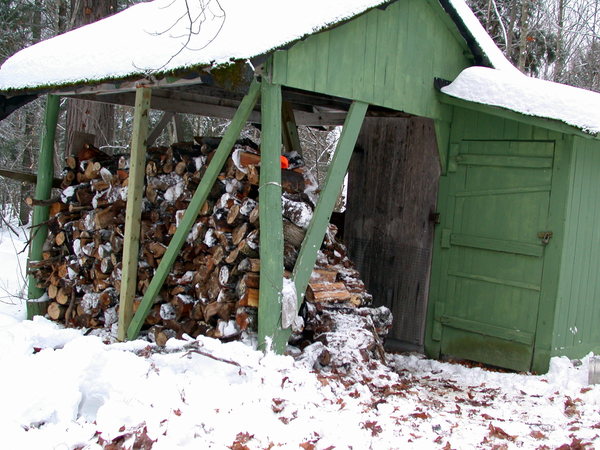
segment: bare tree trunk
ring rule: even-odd
[[[565,63],[564,34],[564,20],[565,0],[558,0],[557,21],[558,30],[557,31],[557,57],[554,70],[553,77],[553,81],[558,82],[563,79],[563,74]]]
[[[520,30],[518,63],[517,66],[520,71],[525,72],[525,68],[527,53],[527,44],[528,26],[529,4],[529,0],[523,0],[521,7],[521,17]]]
[[[80,149],[73,148],[76,140],[80,133],[87,133],[95,136],[94,142],[88,142],[98,146],[111,145],[113,141],[114,129],[114,110],[113,106],[99,103],[79,100],[69,99],[67,109],[67,120],[66,155],[72,154]],[[117,4],[116,0],[71,0],[72,13],[71,28],[77,28],[94,22],[102,18],[112,15],[116,10]]]

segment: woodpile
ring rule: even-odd
[[[238,143],[209,195],[155,303],[146,319],[144,329],[153,341],[163,345],[169,337],[206,335],[223,339],[234,339],[256,328],[260,275],[258,193],[260,154],[258,147],[247,139]],[[69,326],[115,329],[118,315],[118,303],[121,280],[126,198],[129,176],[128,155],[110,156],[86,145],[78,154],[67,159],[59,197],[44,203],[50,206],[49,235],[44,247],[43,260],[31,262],[29,269],[50,297],[48,316]],[[142,214],[135,308],[139,303],[219,143],[219,139],[197,138],[195,143],[178,143],[168,147],[149,148],[147,155],[145,185]],[[336,227],[330,225],[306,294],[308,302],[321,305],[341,305],[350,308],[370,305],[371,298],[347,256],[345,247],[335,239]],[[285,259],[285,271],[292,271],[313,210],[313,205],[305,192],[303,168],[291,163],[289,170],[282,170]],[[295,335],[299,339],[304,334],[301,326]]]

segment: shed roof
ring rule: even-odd
[[[509,73],[483,67],[471,67],[466,69],[449,85],[441,89],[443,93],[459,99],[480,104],[503,108],[529,116],[556,120],[577,128],[588,134],[596,136],[600,135],[600,94],[590,91],[566,85],[529,77],[517,72]]]
[[[300,2],[290,2],[278,0],[224,0],[204,2],[186,2],[182,0],[155,0],[136,5],[103,20],[36,44],[19,52],[7,60],[0,69],[0,91],[9,91],[91,83],[108,80],[171,72],[199,66],[213,67],[237,59],[250,59],[342,22],[375,7],[381,7],[398,0],[304,0]],[[498,49],[463,0],[439,0],[450,15],[476,55],[481,57],[483,63],[502,70],[515,70]],[[190,5],[190,15],[186,11],[186,3]],[[208,5],[204,10],[199,10],[202,4]]]

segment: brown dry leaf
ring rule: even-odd
[[[273,398],[272,401],[273,403],[271,407],[274,413],[279,413],[283,411],[285,407],[283,404],[285,401],[285,400],[278,398]]]
[[[254,438],[254,435],[252,435],[247,432],[239,432],[236,436],[235,440],[229,448],[232,450],[249,450],[249,446],[244,445]]]
[[[326,386],[329,385],[329,381],[325,377],[321,376],[317,376],[318,381],[320,382],[322,386]]]
[[[416,412],[418,413],[414,413],[410,414],[411,417],[416,418],[423,419],[427,419],[431,417],[430,415],[425,412]]]
[[[310,442],[305,442],[298,445],[305,450],[313,450],[316,448],[314,444]]]
[[[564,405],[564,413],[567,417],[571,417],[576,415],[579,416],[579,412],[577,408],[577,403],[580,403],[581,401],[580,399],[576,399],[574,400],[567,396]]]
[[[371,431],[372,436],[376,436],[378,435],[383,431],[382,427],[378,425],[376,421],[367,421],[361,424],[362,428],[367,429]]]
[[[581,388],[580,393],[582,393],[583,394],[588,392],[592,390],[592,388],[590,387],[583,387],[585,388]]]
[[[583,443],[580,439],[573,437],[573,438],[570,444],[564,444],[557,448],[556,450],[586,450],[591,449],[593,448],[590,443]]]
[[[547,437],[545,434],[538,430],[533,430],[532,432],[531,430],[530,436],[534,438],[535,439],[539,440],[543,439],[547,439]]]
[[[492,437],[496,438],[509,440],[514,442],[518,436],[514,436],[510,435],[503,430],[499,427],[497,427],[490,423],[488,428],[489,430],[489,436]]]

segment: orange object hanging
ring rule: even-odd
[[[288,169],[289,165],[289,161],[288,161],[287,157],[283,156],[280,156],[281,168],[284,169]]]

